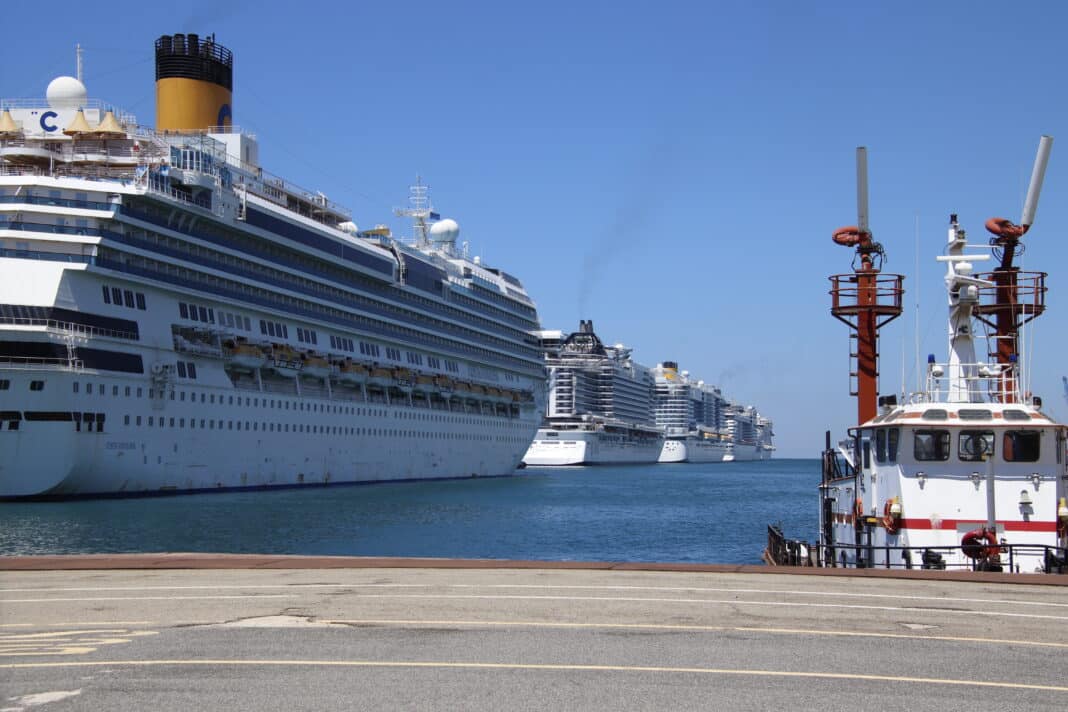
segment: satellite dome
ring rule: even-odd
[[[76,78],[68,76],[61,76],[51,81],[46,90],[46,95],[49,105],[54,108],[75,109],[84,106],[87,100],[87,90],[84,84]]]
[[[431,226],[429,231],[430,241],[438,243],[455,243],[459,233],[459,226],[455,220],[446,218],[435,223]]]

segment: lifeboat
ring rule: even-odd
[[[360,384],[367,381],[369,373],[369,369],[361,364],[347,361],[339,366],[339,380],[344,383],[353,384]]]
[[[390,387],[393,381],[391,372],[385,368],[372,368],[367,381],[370,386],[384,389]]]
[[[418,391],[426,393],[434,392],[436,390],[433,376],[427,375],[420,375],[416,377],[415,388]]]
[[[258,347],[248,343],[239,342],[233,345],[229,356],[230,364],[235,367],[250,370],[262,367],[266,361],[266,357],[263,351]]]
[[[479,384],[471,384],[470,389],[471,393],[477,396],[486,396],[486,388]]]
[[[470,393],[472,388],[470,384],[464,381],[454,381],[454,390],[461,395],[466,395]]]
[[[270,368],[280,376],[287,378],[295,378],[302,368],[303,363],[299,354],[293,349],[286,345],[274,345],[272,348],[269,363]]]
[[[394,369],[392,374],[394,382],[392,385],[404,392],[410,393],[414,384],[414,380],[411,371],[406,368],[399,367]]]
[[[330,375],[331,371],[331,365],[326,359],[318,356],[306,354],[301,355],[303,364],[301,370],[301,374],[309,377],[324,378]]]
[[[444,397],[448,397],[454,389],[454,385],[452,379],[447,376],[442,375],[434,378],[434,384],[437,391]]]

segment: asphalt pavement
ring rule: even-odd
[[[0,712],[80,710],[662,710],[685,709],[729,710],[894,708],[912,710],[1063,710],[1067,708],[1068,576],[973,577],[965,580],[880,575],[840,576],[752,567],[477,562],[168,555],[139,557],[44,557],[0,560]]]

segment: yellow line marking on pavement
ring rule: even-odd
[[[451,625],[469,627],[512,627],[582,629],[628,629],[705,632],[720,632],[727,631],[775,634],[889,638],[911,640],[934,640],[938,641],[1047,647],[1068,649],[1068,643],[970,637],[851,631],[836,631],[801,629],[693,625],[557,622],[521,621],[435,620],[367,619],[322,619],[321,623],[346,625],[417,626],[438,626]]]
[[[1068,693],[1068,686],[1048,685],[1012,682],[846,673],[691,667],[565,664],[405,661],[272,660],[147,660],[79,661],[18,663],[0,663],[0,669],[40,669],[70,667],[102,667],[223,666],[316,667],[411,668],[444,669],[558,671],[582,672],[673,673],[737,676],[799,678],[884,682],[1033,690]]]
[[[975,616],[1025,618],[1068,621],[1068,616],[1062,616],[978,610],[965,610],[934,607],[905,607],[833,603],[809,603],[782,601],[750,601],[739,599],[713,599],[691,598],[576,596],[526,595],[435,594],[359,594],[359,599],[465,599],[488,600],[524,600],[614,602],[713,604],[737,606],[756,606],[874,610],[930,614],[953,614]]]
[[[130,643],[132,638],[156,635],[155,631],[133,631],[122,628],[99,628],[90,630],[58,631],[0,635],[0,657],[62,655],[83,654],[96,651],[97,646]]]

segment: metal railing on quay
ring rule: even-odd
[[[998,550],[987,556],[971,559],[965,551],[975,547],[955,546],[905,546],[838,544],[822,547],[820,559],[822,565],[832,567],[910,570],[946,570],[1021,573],[1021,561],[1041,560],[1043,573],[1068,573],[1068,548],[1035,544],[1012,544],[1004,543],[992,548]]]

